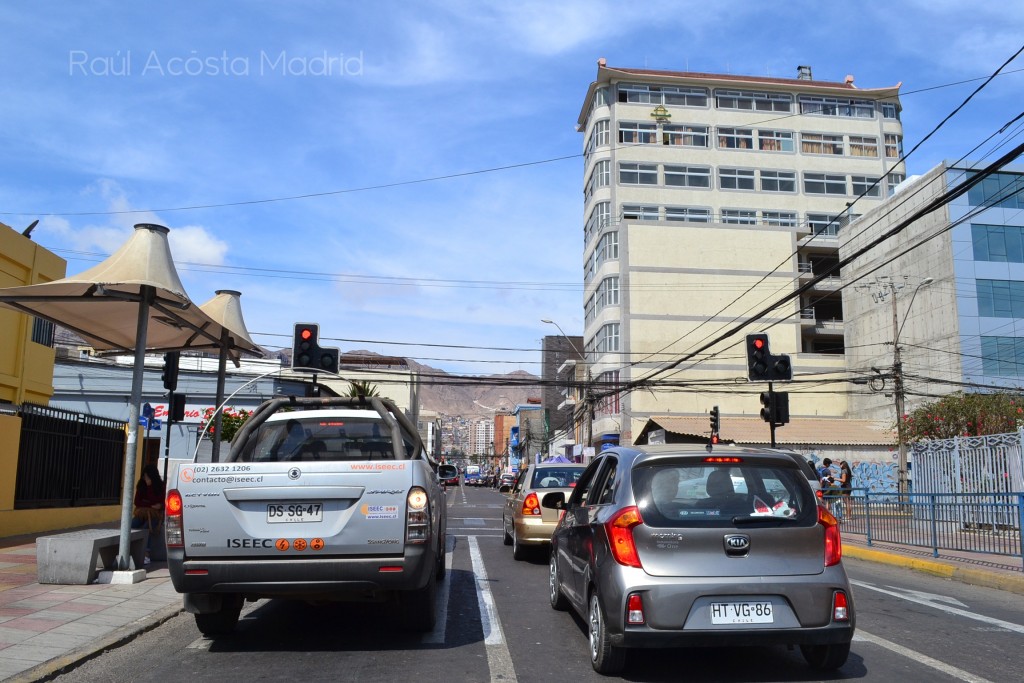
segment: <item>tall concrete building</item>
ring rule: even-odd
[[[905,412],[953,391],[1020,390],[1024,372],[1024,165],[1017,164],[1003,168],[948,204],[912,222],[905,230],[852,261],[843,278],[854,285],[844,291],[849,314],[847,359],[850,373],[861,373],[873,390],[853,393],[850,410],[865,418],[894,420],[894,340],[898,342],[906,397]],[[841,234],[840,253],[845,259],[895,227],[898,223],[948,190],[962,184],[983,165],[945,163],[908,182],[890,199],[852,224],[848,234]]]
[[[609,67],[602,58],[577,120],[585,148],[584,195],[585,351],[597,392],[636,380],[695,349],[837,263],[838,235],[853,215],[862,214],[877,206],[906,175],[900,157],[903,135],[897,86],[859,89],[850,75],[841,82],[813,80],[810,67],[800,67],[794,79]],[[719,404],[723,415],[758,416],[761,385],[747,385],[744,337],[726,339],[660,379],[687,386],[621,393],[598,404],[593,427],[594,443],[630,443],[651,415],[700,415]],[[773,353],[790,353],[796,376],[825,378],[844,369],[844,317],[839,273],[761,319],[743,332],[768,331]],[[849,408],[842,389],[791,385],[790,415],[843,417]]]

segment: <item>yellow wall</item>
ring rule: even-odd
[[[0,538],[4,537],[74,528],[118,521],[121,515],[121,505],[95,506],[14,510],[17,459],[20,437],[21,421],[19,417],[0,415],[0,474],[0,529]],[[144,434],[140,428],[136,454],[136,481],[141,473]]]

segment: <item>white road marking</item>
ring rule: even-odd
[[[188,645],[187,649],[205,650],[208,651],[213,643],[213,639],[210,639],[205,637],[201,637]]]
[[[861,630],[856,630],[854,637],[854,641],[868,642],[879,646],[919,663],[937,670],[959,680],[971,683],[993,683],[988,680],[905,647],[874,635],[866,633]]]
[[[513,683],[517,681],[510,654],[504,639],[500,621],[489,585],[486,571],[476,538],[471,536],[468,541],[474,575],[488,664],[492,682]]]
[[[908,593],[885,589],[859,580],[851,580],[851,584],[871,590],[943,611],[952,614],[975,620],[1015,632],[1024,634],[1024,625],[1009,622],[968,611],[922,598],[915,592]]]
[[[448,535],[446,542],[445,559],[447,570],[445,580],[441,583],[437,598],[437,609],[435,625],[433,630],[422,637],[421,642],[425,644],[444,644],[446,636],[447,617],[451,580],[451,569],[453,565],[453,557],[455,540],[454,536]]]

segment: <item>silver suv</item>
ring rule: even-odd
[[[799,463],[787,453],[717,446],[712,453],[699,446],[672,445],[609,449],[592,462],[569,497],[557,492],[547,496],[541,505],[564,512],[553,534],[549,573],[550,602],[554,609],[574,608],[588,623],[592,665],[599,673],[618,673],[625,666],[628,647],[719,646],[782,644],[797,645],[812,668],[834,669],[846,662],[855,626],[853,596],[842,562],[838,522],[818,502]]]
[[[445,574],[446,503],[440,478],[456,475],[453,465],[440,465],[427,456],[413,423],[390,401],[377,398],[289,398],[275,399],[259,407],[235,438],[224,463],[180,465],[167,499],[166,533],[169,569],[175,589],[184,594],[184,609],[195,614],[198,627],[207,637],[225,634],[235,627],[244,600],[285,597],[312,600],[399,600],[408,628],[427,631],[434,627],[436,584]]]

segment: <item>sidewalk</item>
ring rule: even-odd
[[[0,539],[0,680],[17,682],[47,679],[161,624],[181,611],[182,598],[173,589],[165,562],[147,565],[147,580],[131,585],[96,584],[85,586],[41,585],[37,583],[35,536]],[[935,559],[927,549],[878,544],[868,547],[864,535],[843,534],[844,557],[893,565],[971,584],[1024,594],[1024,574],[1020,558],[970,553],[951,553]]]

